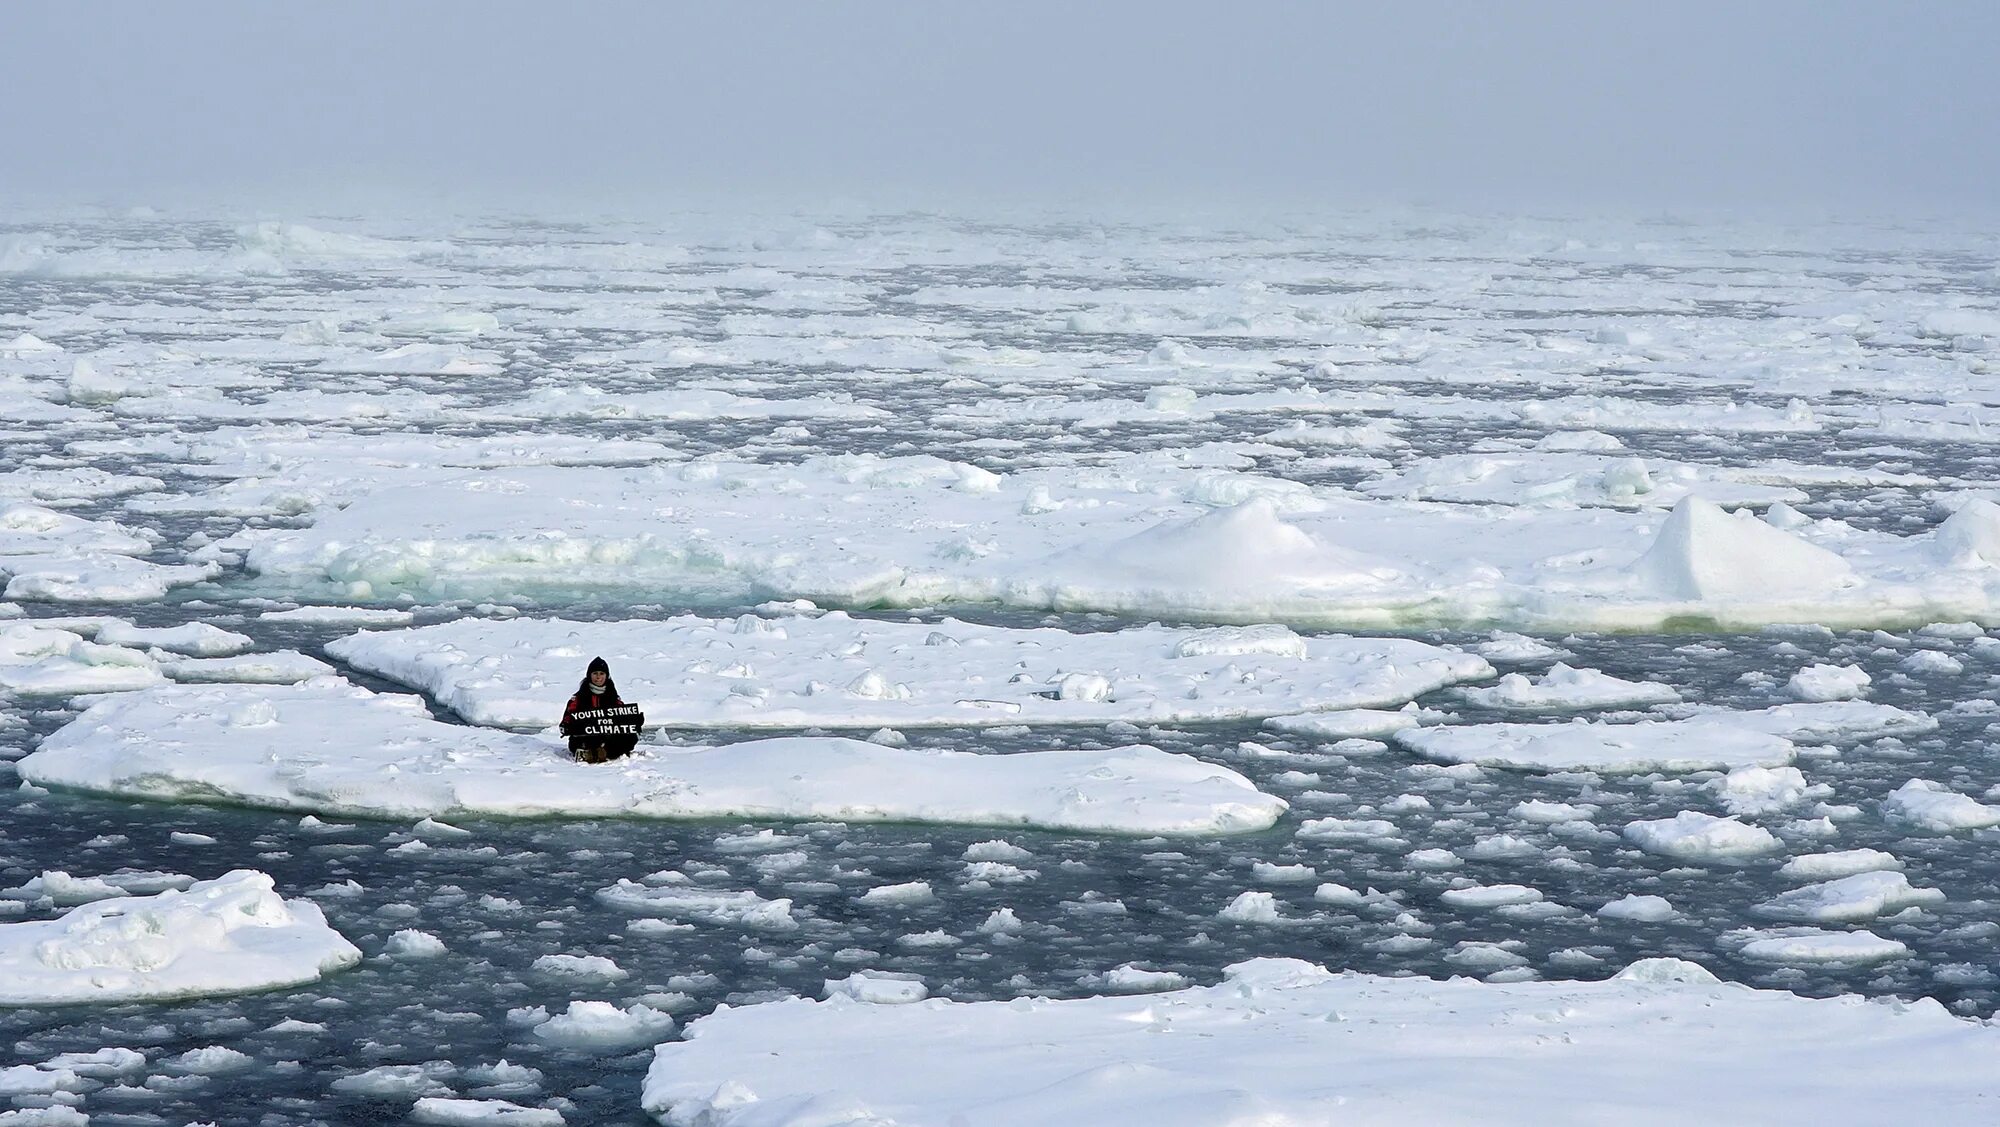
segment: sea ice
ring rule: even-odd
[[[1484,659],[1411,640],[1300,636],[1281,626],[1200,630],[1148,626],[1093,633],[980,626],[947,619],[936,624],[859,619],[835,612],[816,616],[709,618],[686,615],[663,621],[461,620],[412,630],[364,632],[333,642],[327,651],[359,668],[419,688],[474,724],[519,728],[545,728],[560,711],[560,699],[589,656],[607,656],[625,698],[643,702],[649,726],[737,728],[983,726],[1026,723],[1189,722],[1399,704],[1439,687],[1492,675]]]
[[[270,876],[238,869],[222,877],[149,896],[96,900],[51,921],[0,924],[0,1005],[41,1005],[175,999],[263,990],[306,983],[360,961],[360,952],[327,925],[319,908],[307,900],[284,900],[274,890]]]
[[[1558,662],[1536,682],[1521,673],[1506,673],[1494,686],[1459,690],[1467,703],[1490,708],[1530,710],[1563,710],[1633,708],[1680,701],[1679,692],[1659,682],[1631,682],[1591,669],[1576,669]]]
[[[1933,832],[1944,833],[2000,826],[2000,805],[1983,804],[1932,781],[1912,779],[1886,797],[1882,803],[1883,814]]]
[[[1910,950],[1904,943],[1865,931],[1836,932],[1807,928],[1794,928],[1768,932],[1746,931],[1741,955],[1755,961],[1801,967],[1844,966],[1874,963],[1908,956]]]
[[[1946,897],[1939,889],[1914,887],[1903,873],[1890,871],[1869,871],[1825,881],[1784,892],[1760,905],[1758,910],[1766,915],[1810,923],[1844,923],[1859,922],[1894,913],[1913,906],[1932,907],[1945,903]]]
[[[1999,1031],[1951,1016],[1938,1004],[1807,998],[1720,982],[1697,966],[1674,959],[1643,960],[1610,981],[1491,983],[1337,974],[1294,959],[1259,959],[1232,965],[1219,985],[1132,996],[879,1006],[842,998],[780,1001],[724,1009],[692,1023],[684,1039],[659,1045],[640,1101],[661,1123],[726,1127],[793,1122],[806,1112],[824,1122],[1150,1123],[1165,1127],[1207,1127],[1219,1123],[1383,1122],[1545,1124],[1551,1117],[1550,1091],[1564,1092],[1562,1119],[1601,1123],[1641,1107],[1662,1123],[1718,1114],[1742,1122],[1894,1120],[1918,1106],[1928,1122],[1984,1123],[1999,1084],[1990,1065]],[[1701,1076],[1699,1085],[1660,1085],[1662,1070]]]
[[[709,748],[651,748],[609,765],[574,764],[551,740],[438,723],[415,698],[376,694],[334,678],[288,686],[177,686],[102,699],[16,764],[24,780],[161,801],[225,801],[287,809],[406,819],[480,813],[527,816],[747,817],[1029,825],[1113,833],[1219,834],[1256,831],[1271,826],[1287,806],[1227,768],[1145,746],[990,755],[929,748],[894,748],[831,736],[770,739]]]
[[[1766,829],[1729,818],[1721,818],[1694,811],[1684,811],[1671,818],[1632,822],[1623,828],[1623,837],[1646,851],[1686,861],[1726,861],[1765,854],[1782,848],[1782,843]]]

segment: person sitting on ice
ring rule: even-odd
[[[568,738],[572,758],[585,763],[602,763],[628,754],[636,744],[638,725],[643,722],[643,716],[621,699],[609,673],[608,663],[601,657],[594,657],[589,664],[585,676],[565,707],[559,730]]]

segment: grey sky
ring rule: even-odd
[[[0,6],[0,194],[133,201],[190,191],[236,197],[382,188],[489,198],[748,192],[808,199],[827,192],[901,199],[970,192],[1003,197],[1197,196],[1321,201],[1792,207],[1990,212],[2000,183],[1999,3],[1482,4],[1130,3],[627,4],[623,3],[9,3]]]

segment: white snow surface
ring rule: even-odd
[[[1583,770],[1614,772],[1727,770],[1788,765],[1798,752],[1794,741],[1853,741],[1895,734],[1912,734],[1936,728],[1934,719],[1897,708],[1863,702],[1841,701],[1812,704],[1791,704],[1750,711],[1707,710],[1679,720],[1641,720],[1629,723],[1577,720],[1567,723],[1499,723],[1411,728],[1395,732],[1392,737],[1400,746],[1440,762],[1546,771]]]
[[[606,656],[624,699],[641,704],[650,727],[907,727],[1018,724],[1174,723],[1397,705],[1439,687],[1493,675],[1482,658],[1412,640],[1388,638],[1303,637],[1280,625],[1179,630],[1155,625],[1094,633],[980,626],[949,619],[934,623],[858,619],[836,612],[815,616],[709,618],[685,614],[663,621],[461,620],[408,630],[364,632],[330,643],[328,652],[362,669],[420,689],[473,724],[539,729],[552,723],[590,656]]]
[[[1963,545],[2000,537],[2000,508],[1975,500],[1936,531],[1907,537],[1815,521],[1784,529],[1690,495],[1667,514],[1379,500],[1254,474],[1171,464],[1139,454],[1096,469],[1025,470],[1004,475],[933,457],[841,454],[778,465],[714,459],[646,468],[526,467],[455,476],[412,472],[405,481],[362,489],[343,507],[321,509],[310,528],[252,530],[220,542],[272,582],[361,592],[490,597],[523,588],[740,601],[786,596],[839,606],[924,606],[957,600],[1219,620],[1355,627],[1490,622],[1543,628],[1644,629],[1682,621],[1734,627],[1804,621],[1853,626],[1996,616],[2000,572]]]
[[[1258,959],[1232,965],[1219,985],[1137,996],[873,1005],[848,998],[796,999],[723,1009],[692,1023],[681,1040],[658,1045],[640,1102],[661,1122],[679,1127],[804,1127],[808,1124],[1146,1123],[1166,1127],[1340,1123],[1513,1124],[1680,1123],[1707,1117],[1729,1122],[1877,1122],[1919,1114],[1929,1123],[1987,1123],[2000,1083],[1993,1065],[2000,1029],[1951,1016],[1937,1003],[1808,998],[1720,982],[1696,965],[1672,959],[1644,960],[1609,981],[1493,983],[1337,974],[1295,959]],[[1698,1076],[1701,1083],[1661,1083],[1663,1076]]]
[[[1272,825],[1287,805],[1228,768],[1146,746],[991,755],[936,749],[898,748],[833,737],[780,738],[712,747],[651,747],[608,765],[577,764],[551,739],[438,723],[415,698],[372,692],[332,677],[286,686],[175,686],[113,697],[96,703],[17,764],[21,777],[39,784],[166,801],[220,801],[304,811],[408,819],[476,813],[523,816],[746,817],[1028,825],[1114,833],[1223,834],[1257,831]]]
[[[1467,702],[1492,709],[1551,710],[1630,708],[1677,702],[1681,697],[1673,687],[1657,682],[1632,682],[1591,669],[1576,669],[1558,661],[1538,681],[1520,673],[1507,673],[1493,686],[1460,690]]]
[[[1684,811],[1670,818],[1637,821],[1629,824],[1622,830],[1625,838],[1646,851],[1686,861],[1728,861],[1771,853],[1782,847],[1778,838],[1766,829],[1730,818],[1721,818],[1695,811]]]
[[[94,900],[53,920],[0,924],[0,1005],[18,1006],[167,1000],[258,991],[308,983],[360,961],[360,952],[327,924],[321,910],[310,901],[282,899],[267,874],[237,869],[214,880],[196,882],[183,891]]]
[[[1870,871],[1842,877],[1784,892],[1762,904],[1758,911],[1774,917],[1812,923],[1847,923],[1864,921],[1912,907],[1934,907],[1945,902],[1945,894],[1938,889],[1913,886],[1903,873],[1891,871]]]

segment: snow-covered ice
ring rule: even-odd
[[[1864,921],[1912,907],[1934,907],[1945,903],[1945,894],[1938,889],[1913,886],[1902,872],[1870,871],[1837,878],[1784,892],[1761,905],[1759,911],[1774,917],[1812,923],[1844,923]]]
[[[1229,967],[1221,984],[1131,997],[874,1005],[839,996],[731,1008],[693,1022],[682,1039],[659,1045],[641,1102],[661,1123],[722,1127],[805,1122],[1141,1122],[1194,1127],[1226,1122],[1466,1122],[1497,1123],[1601,1122],[1643,1107],[1648,1118],[1668,1123],[1718,1113],[1740,1122],[1893,1120],[1917,1105],[1934,1122],[1983,1123],[1995,1094],[1993,1028],[1951,1016],[1938,1004],[1807,998],[1722,983],[1696,965],[1671,959],[1643,960],[1609,981],[1496,984],[1339,974],[1291,959],[1257,959]],[[1662,1074],[1699,1075],[1700,1084],[1661,1084]]]
[[[1623,833],[1627,840],[1647,851],[1686,861],[1728,861],[1767,854],[1779,850],[1782,846],[1778,838],[1763,827],[1744,823],[1734,818],[1721,818],[1695,811],[1684,811],[1672,818],[1637,821],[1624,826]]]
[[[178,999],[273,989],[310,982],[360,961],[360,952],[327,924],[320,908],[307,900],[286,900],[275,891],[270,876],[239,869],[219,878],[152,895],[101,899],[75,908],[55,920],[0,924],[0,1005],[18,1006]]]
[[[1631,682],[1590,669],[1577,669],[1558,662],[1537,681],[1519,673],[1507,673],[1494,686],[1461,690],[1467,702],[1484,707],[1529,710],[1560,710],[1630,708],[1677,702],[1681,697],[1672,687],[1656,682]]]
[[[719,619],[683,615],[663,622],[464,619],[405,631],[367,631],[333,642],[328,652],[358,667],[418,688],[475,724],[537,729],[550,724],[589,657],[606,656],[624,698],[642,703],[649,725],[670,727],[969,726],[1030,723],[1173,723],[1398,705],[1439,687],[1492,675],[1491,666],[1476,656],[1400,638],[1303,637],[1282,626],[1196,630],[1150,626],[1095,633],[982,626],[946,619],[937,623],[865,620],[836,613]]]
[[[17,764],[22,777],[36,783],[163,801],[221,801],[324,813],[407,818],[465,813],[686,818],[725,816],[1027,825],[1120,833],[1236,834],[1268,828],[1287,807],[1233,770],[1146,746],[994,755],[881,745],[831,737],[780,738],[706,748],[649,748],[607,767],[573,763],[553,740],[439,723],[412,697],[374,693],[333,678],[286,686],[174,686],[99,701]]]
[[[1783,705],[1757,711],[1704,711],[1681,720],[1642,720],[1626,723],[1580,720],[1555,724],[1501,723],[1411,728],[1395,732],[1392,739],[1409,750],[1442,762],[1548,771],[1591,770],[1608,772],[1687,771],[1785,766],[1797,755],[1796,742],[1857,741],[1886,735],[1922,733],[1936,727],[1932,719],[1889,706],[1847,701],[1817,704]]]

